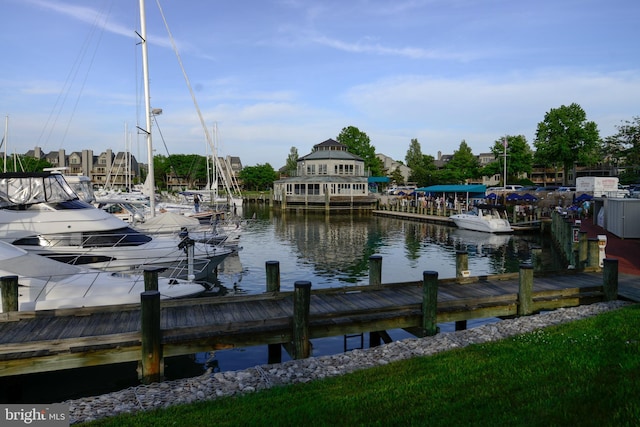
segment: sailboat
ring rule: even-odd
[[[169,29],[161,7],[158,5],[168,34],[174,51],[177,57],[186,83],[190,93],[207,142],[212,152],[212,162],[222,178],[227,197],[228,207],[236,210],[242,206],[242,195],[234,173],[229,163],[226,161],[224,169],[216,152],[216,141],[214,141],[200,109],[193,89],[185,69],[183,65],[175,42]],[[144,66],[146,63],[146,43],[143,43],[143,72],[145,73],[145,92],[148,96],[148,67]],[[148,148],[151,150],[151,141],[150,134],[147,133]],[[146,129],[150,129],[150,120],[151,115],[147,113],[148,124]],[[141,8],[143,8],[144,0],[140,0]],[[153,160],[150,155],[149,161],[151,166]],[[217,137],[217,129],[214,133],[214,137]],[[147,108],[150,108],[147,98]],[[153,184],[153,179],[148,182]],[[219,176],[215,172],[213,176]],[[141,11],[141,16],[145,14]],[[144,34],[141,38],[145,39]],[[149,188],[150,192],[153,189]],[[217,185],[215,189],[217,192]]]
[[[227,207],[233,210],[235,214],[242,204],[241,193],[230,164],[223,168],[217,155],[216,145],[206,125],[187,75],[179,55],[171,33],[167,26],[167,31],[192,97],[193,102],[204,131],[205,137],[212,152],[212,159],[214,183],[205,191],[192,191],[188,195],[199,194],[204,197],[209,197],[214,207],[217,197],[218,187],[217,178],[221,175],[227,196]],[[153,149],[151,129],[151,117],[158,114],[151,109],[150,100],[148,54],[146,38],[146,22],[144,8],[144,0],[140,0],[141,28],[142,60],[143,66],[145,101],[146,123],[146,130],[142,129],[146,135],[148,155],[149,172],[145,181],[144,192],[149,195],[150,204],[149,209],[149,217],[153,218],[157,215],[153,168]],[[223,228],[220,220],[223,215],[219,212],[191,213],[188,216],[209,220],[216,229],[214,234],[219,234],[218,229]],[[239,224],[236,219],[232,239],[226,238],[227,244],[233,242],[232,247],[237,247],[237,240],[239,236]],[[204,239],[209,243],[211,238],[207,235]],[[213,134],[217,137],[217,127]],[[160,13],[165,17],[161,8]],[[169,206],[164,204],[165,209]]]
[[[210,274],[233,250],[228,248],[197,242],[193,244],[181,236],[152,236],[134,229],[118,218],[81,200],[71,188],[61,173],[54,171],[41,172],[0,174],[0,240],[33,253],[71,264],[106,270],[132,272],[148,265],[169,267],[167,274],[173,277],[201,280],[206,280]],[[141,18],[141,35],[143,51],[143,64],[145,79],[146,131],[149,160],[148,182],[153,182],[153,150],[150,131],[152,111],[150,105],[144,0],[140,0]],[[155,210],[155,190],[151,184],[151,196],[149,200],[152,216]]]

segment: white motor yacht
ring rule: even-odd
[[[172,277],[186,278],[192,276],[197,280],[204,280],[233,250],[220,246],[199,243],[173,236],[150,236],[134,229],[118,218],[79,199],[60,173],[53,172],[36,172],[32,173],[12,173],[0,174],[0,240],[22,248],[30,252],[64,262],[93,268],[130,272],[146,266],[162,266],[171,268],[166,274]],[[188,259],[187,253],[192,251],[194,255]]]
[[[474,206],[472,210],[464,213],[449,216],[459,228],[464,229],[492,233],[511,233],[513,230],[507,217],[505,207],[498,205],[481,204]]]
[[[144,276],[88,269],[47,259],[0,241],[0,277],[11,276],[18,276],[18,310],[24,311],[138,303],[140,302],[140,295],[145,289]],[[196,296],[206,290],[202,285],[183,280],[160,277],[158,281],[158,290],[162,299],[169,299]]]

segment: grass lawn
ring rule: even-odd
[[[122,415],[90,423],[97,426],[370,426],[599,426],[623,426],[640,425],[640,305],[634,305],[586,319],[544,329],[496,342],[475,345],[427,357],[419,357],[324,380],[279,387],[238,397],[224,398],[131,415]]]

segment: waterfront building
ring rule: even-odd
[[[295,176],[283,178],[274,182],[273,201],[283,209],[351,210],[356,209],[372,210],[376,206],[377,198],[369,193],[369,175],[362,158],[348,151],[347,146],[331,138],[321,143],[314,145],[312,152],[299,158],[297,162],[297,168]]]

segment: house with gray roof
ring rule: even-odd
[[[320,210],[353,209],[375,209],[377,198],[369,193],[368,184],[368,175],[362,158],[348,151],[347,146],[332,139],[314,145],[312,152],[297,159],[297,170],[295,176],[283,178],[274,182],[274,202],[280,204],[283,209],[316,209]]]

